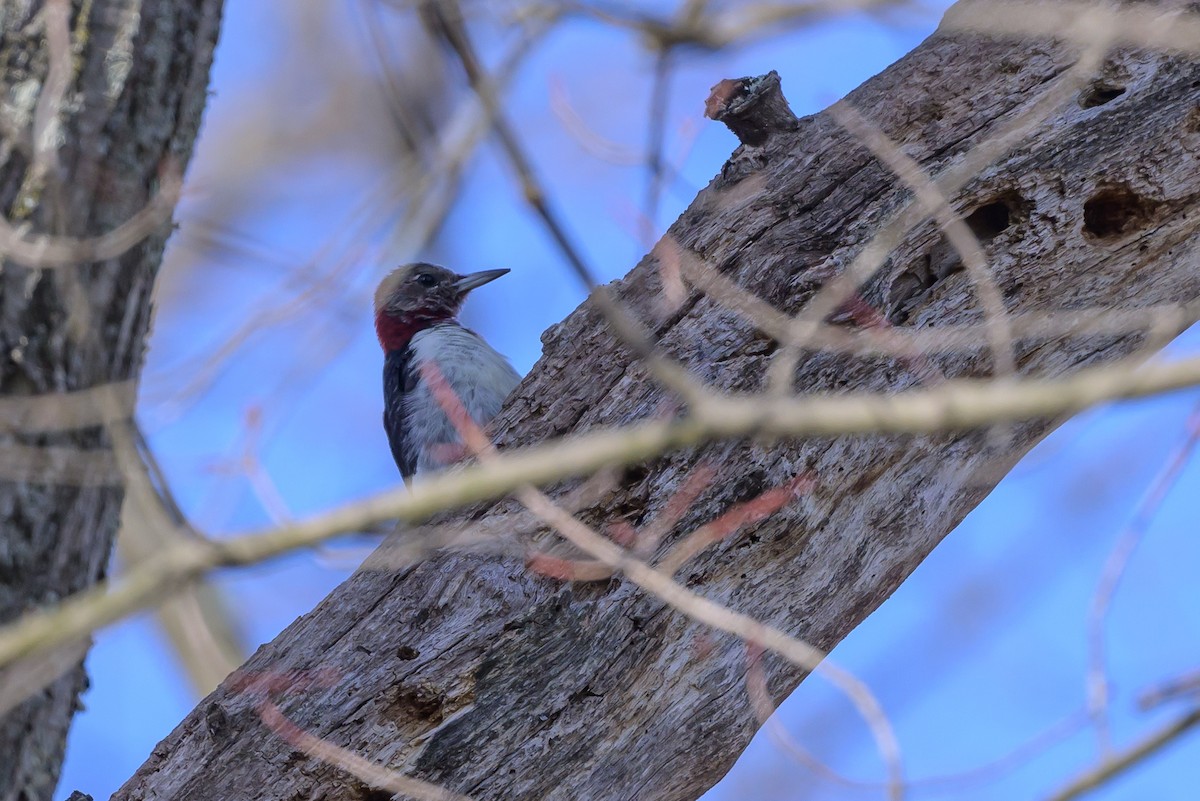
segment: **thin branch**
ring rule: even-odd
[[[204,539],[189,523],[174,497],[166,478],[140,427],[132,423],[112,423],[109,432],[125,483],[125,498],[117,544],[123,563],[129,567],[183,539]],[[220,589],[199,578],[157,606],[154,611],[157,625],[163,630],[175,654],[184,667],[195,691],[201,696],[209,693],[246,658],[230,608]]]
[[[346,749],[306,731],[287,718],[276,704],[269,700],[262,700],[257,706],[259,717],[269,729],[295,749],[315,759],[335,766],[372,787],[424,801],[472,801],[471,797],[450,791],[432,783],[391,770],[368,760]]]
[[[1144,710],[1148,710],[1167,702],[1178,699],[1183,696],[1200,696],[1200,670],[1193,670],[1183,675],[1162,683],[1142,693],[1138,699],[1139,707]]]
[[[47,73],[34,109],[32,124],[33,164],[27,182],[47,193],[51,202],[44,204],[51,209],[50,218],[62,225],[61,168],[58,155],[59,139],[61,135],[60,112],[74,76],[70,31],[71,4],[69,0],[47,0],[42,9],[41,15],[48,55]]]
[[[559,79],[552,77],[549,82],[549,94],[550,108],[567,132],[584,151],[600,160],[611,164],[623,166],[632,166],[644,163],[645,158],[644,154],[613,140],[605,138],[590,127],[573,105],[564,83]]]
[[[664,149],[666,118],[669,101],[669,89],[672,53],[671,49],[663,49],[656,55],[648,113],[646,157],[648,174],[642,219],[642,247],[647,250],[653,245],[662,191],[664,172]]]
[[[9,442],[0,447],[0,480],[23,483],[71,486],[122,486],[123,478],[116,462],[109,451],[101,449],[85,449],[73,446],[28,446]]]
[[[723,11],[708,13],[690,13],[686,5],[675,17],[667,19],[617,5],[592,2],[567,2],[563,4],[567,12],[589,17],[612,26],[635,31],[648,39],[651,47],[657,50],[676,47],[688,47],[717,50],[746,44],[756,36],[776,36],[795,27],[829,17],[862,11],[875,11],[915,6],[905,0],[816,0],[811,2],[744,3]]]
[[[823,436],[869,433],[931,433],[970,429],[1001,422],[1060,417],[1106,401],[1134,398],[1200,384],[1199,357],[1171,363],[1146,365],[1139,369],[1123,363],[1089,368],[1059,379],[1027,379],[1019,383],[957,379],[935,388],[888,396],[869,394],[765,400],[751,396],[704,396],[682,420],[653,420],[565,437],[550,443],[511,450],[492,463],[464,466],[461,470],[434,476],[408,491],[400,489],[377,495],[295,524],[222,540],[183,543],[146,561],[116,584],[104,583],[69,597],[53,609],[36,611],[0,628],[0,667],[33,652],[91,632],[167,595],[176,587],[216,567],[253,564],[394,518],[410,524],[470,503],[493,500],[527,484],[545,484],[589,474],[600,468],[630,464],[680,448],[753,434],[766,441],[776,437]]]
[[[537,177],[530,158],[500,104],[493,80],[486,72],[464,25],[461,11],[456,0],[439,0],[421,4],[421,17],[431,34],[445,42],[457,56],[471,88],[477,95],[487,111],[494,131],[518,179],[523,197],[539,217],[574,271],[588,289],[598,284],[594,274],[571,239],[557,214],[550,206],[545,193]]]
[[[981,349],[988,346],[979,337],[979,324],[943,325],[935,327],[868,327],[848,329],[843,326],[819,323],[809,339],[797,339],[791,326],[792,318],[756,295],[746,290],[691,251],[672,244],[672,257],[678,261],[683,277],[723,307],[737,314],[764,334],[783,344],[862,356],[881,354],[908,358]],[[1181,331],[1200,316],[1200,301],[1122,309],[1074,309],[1067,311],[1037,311],[1008,315],[1008,325],[1016,339],[1125,335],[1160,326],[1174,332]],[[665,239],[655,247],[662,248]]]
[[[1166,497],[1174,487],[1200,441],[1200,403],[1191,412],[1186,423],[1186,435],[1155,477],[1139,502],[1129,523],[1122,532],[1106,561],[1090,605],[1087,621],[1088,661],[1085,685],[1089,713],[1094,724],[1102,754],[1112,749],[1109,721],[1110,681],[1107,673],[1105,626],[1112,601],[1135,550],[1141,542]]]
[[[984,328],[992,353],[995,371],[1000,376],[1012,376],[1017,372],[1013,350],[1015,343],[1002,295],[996,283],[979,240],[955,210],[933,180],[917,162],[906,154],[882,131],[843,100],[828,109],[832,118],[857,137],[909,187],[927,214],[935,219],[950,243],[958,252],[975,287],[985,318]]]
[[[103,261],[119,257],[164,225],[169,219],[179,195],[181,180],[177,167],[168,164],[161,172],[159,187],[148,203],[125,222],[109,232],[90,238],[59,237],[47,235],[29,235],[25,226],[17,227],[0,216],[0,256],[27,267],[44,269],[72,267],[91,262]]]
[[[765,491],[752,500],[734,505],[719,517],[701,526],[675,544],[656,567],[665,575],[672,576],[691,560],[710,546],[747,526],[765,519],[801,495],[811,491],[816,482],[811,475],[801,474],[785,484]]]
[[[397,79],[396,50],[381,14],[379,0],[358,0],[357,7],[358,13],[356,31],[360,38],[367,38],[373,60],[382,77],[382,93],[397,132],[408,154],[416,160],[424,156],[423,149],[434,132],[423,130],[425,121],[410,112],[415,104],[410,103],[404,87]]]
[[[1053,37],[1086,46],[1102,39],[1109,39],[1112,43],[1186,53],[1200,52],[1200,15],[1180,8],[1167,10],[1155,4],[1133,5],[1098,2],[1001,2],[991,0],[953,6],[946,13],[938,30],[946,32],[961,31],[993,36],[1015,36],[1023,38]]]
[[[93,641],[89,636],[66,642],[54,648],[43,651],[14,664],[0,668],[0,717],[6,716],[10,710],[37,694],[71,670],[78,669],[91,647]]]
[[[692,506],[706,488],[710,486],[715,476],[715,472],[712,466],[705,462],[700,462],[692,468],[658,514],[636,534],[633,542],[629,543],[637,554],[644,556],[652,555],[659,544]]]
[[[445,41],[458,57],[472,90],[477,94],[491,118],[494,131],[519,181],[523,197],[541,220],[576,275],[587,289],[618,337],[644,361],[651,372],[659,381],[689,401],[699,395],[700,385],[677,363],[657,353],[649,335],[641,324],[621,308],[605,287],[598,285],[594,272],[587,264],[567,233],[565,226],[551,207],[522,143],[505,115],[496,95],[494,83],[485,71],[467,32],[457,2],[450,0],[421,4],[421,16],[431,33]]]
[[[863,716],[871,730],[889,774],[889,796],[894,799],[902,798],[904,781],[899,746],[886,715],[868,687],[855,677],[827,660],[823,652],[780,630],[707,599],[683,587],[664,573],[635,558],[557,506],[545,495],[531,486],[516,489],[515,494],[524,505],[551,525],[566,539],[578,548],[626,575],[633,582],[691,619],[775,651],[792,663],[812,673],[822,675],[849,698]]]
[[[1049,797],[1046,801],[1070,801],[1102,787],[1131,768],[1141,763],[1200,724],[1200,709],[1195,709],[1163,727],[1129,748],[1116,754],[1083,774]]]

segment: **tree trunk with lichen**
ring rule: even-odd
[[[481,799],[693,799],[722,776],[759,726],[744,688],[746,645],[693,622],[623,579],[570,584],[529,571],[519,557],[441,552],[396,571],[377,558],[256,654],[241,674],[203,700],[114,798],[376,799],[387,796],[280,737],[264,723],[262,698],[244,691],[256,678],[272,686],[279,711],[305,731],[381,765]],[[1065,81],[1064,102],[950,199],[984,244],[1000,297],[1018,332],[1013,357],[1022,376],[1053,376],[1129,354],[1148,341],[1144,330],[1054,336],[1021,330],[1022,314],[1152,306],[1200,299],[1192,245],[1198,227],[1200,63],[1128,49],[1108,57],[1095,84],[1070,85],[1074,52],[1062,44],[944,33],[936,36],[849,96],[849,101],[930,173],[941,173]],[[686,587],[828,650],[879,605],[1054,422],[1043,419],[988,432],[732,441],[670,453],[624,473],[617,489],[579,514],[590,524],[650,522],[699,463],[710,465],[718,477],[687,510],[662,547],[736,503],[807,473],[814,489],[777,514],[701,554],[677,574]],[[782,112],[771,80],[725,83],[710,108],[747,139],[667,235],[773,306],[793,314],[850,261],[909,195],[895,177],[827,113],[797,120]],[[545,353],[497,420],[498,442],[508,447],[662,414],[672,399],[620,345],[590,302],[544,336]],[[675,310],[663,313],[659,263],[652,254],[615,289],[620,300],[654,330],[663,349],[711,386],[738,391],[762,390],[775,344],[747,320],[694,290]],[[927,222],[906,234],[859,296],[899,329],[929,329],[982,321],[972,281]],[[897,392],[936,377],[984,377],[995,368],[983,333],[972,344],[909,358],[803,352],[793,383],[802,393]],[[768,656],[767,691],[778,701],[804,678],[801,670]],[[513,508],[506,501],[463,512],[460,519],[483,520]],[[831,316],[850,329],[860,317],[846,310]]]
[[[178,3],[161,0],[95,0],[83,2],[0,0],[0,212],[12,224],[29,226],[4,237],[52,235],[73,242],[111,232],[148,204],[163,171],[181,171],[189,160],[206,98],[208,72],[219,24],[220,0]],[[21,399],[117,384],[115,395],[131,402],[151,316],[150,295],[170,224],[163,219],[145,239],[117,257],[56,269],[12,258],[12,240],[0,238],[0,457],[0,622],[88,587],[103,575],[117,526],[122,495],[121,480],[96,414],[73,420],[19,404]],[[0,801],[51,799],[58,777],[68,728],[87,680],[82,664],[86,643],[57,653],[38,669],[59,676],[13,708],[0,711]],[[0,675],[0,685],[42,680],[17,668]]]

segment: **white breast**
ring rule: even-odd
[[[506,397],[520,381],[520,377],[507,360],[476,334],[454,323],[445,323],[417,332],[410,344],[417,365],[433,362],[473,419],[479,425],[486,425],[499,411]],[[405,415],[412,442],[421,444],[416,470],[417,475],[438,470],[455,461],[454,445],[461,443],[460,437],[423,379],[404,399]],[[439,444],[450,444],[451,448],[436,449]]]

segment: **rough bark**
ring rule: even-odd
[[[251,675],[334,676],[325,687],[300,678],[277,702],[298,726],[378,763],[483,799],[693,799],[722,776],[758,727],[744,691],[745,644],[704,630],[622,579],[574,585],[531,574],[519,560],[479,554],[441,553],[401,572],[363,569],[254,656],[244,670]],[[883,601],[1053,423],[1030,420],[997,440],[982,432],[724,443],[670,454],[626,472],[618,490],[582,514],[589,523],[649,521],[700,459],[715,466],[719,479],[686,514],[675,535],[805,470],[817,477],[816,489],[768,521],[706,552],[679,575],[691,589],[829,649]],[[1200,66],[1181,57],[1120,50],[1104,66],[1104,78],[1124,93],[1080,94],[1056,110],[1013,152],[972,181],[954,200],[982,234],[1004,302],[1011,313],[1145,306],[1200,297],[1191,244],[1197,226]],[[670,236],[776,307],[795,313],[908,196],[891,173],[824,113],[769,131],[745,124],[761,147],[743,146],[670,230]],[[936,34],[907,57],[851,94],[850,101],[931,172],[937,173],[1026,107],[1071,64],[1074,53],[1056,44]],[[382,797],[342,771],[295,750],[268,730],[256,711],[257,698],[229,682],[200,703],[114,798],[123,799],[261,798],[373,799]],[[498,439],[509,446],[661,413],[666,395],[617,342],[590,302],[544,336],[545,353],[501,416]],[[711,385],[743,391],[760,388],[775,345],[746,321],[696,292],[665,320],[658,313],[659,265],[648,255],[617,288],[618,297],[655,329],[663,348]],[[931,327],[981,320],[970,281],[928,223],[912,232],[862,293],[900,326]],[[919,383],[910,363],[886,357],[861,358],[810,352],[800,362],[795,385],[807,392],[897,391]],[[1016,359],[1023,374],[1050,376],[1129,353],[1144,337],[1134,334],[1020,340]],[[928,358],[949,376],[988,376],[992,358],[983,347]],[[769,690],[780,699],[801,681],[802,671],[768,658]],[[512,507],[500,502],[465,514],[482,519]]]
[[[189,159],[203,109],[221,5],[220,0],[95,0],[69,5],[69,52],[58,63],[69,71],[60,103],[42,104],[59,122],[57,166],[42,174],[34,138],[39,101],[53,91],[47,77],[52,61],[44,22],[48,12],[41,2],[0,1],[0,123],[0,212],[14,224],[29,224],[28,233],[72,237],[98,236],[116,228],[148,204],[163,169],[183,170]],[[0,426],[0,622],[11,620],[26,610],[51,603],[91,585],[103,575],[117,526],[122,494],[107,439],[100,426],[40,425],[33,432],[6,418]],[[0,393],[5,399],[66,392],[137,379],[151,314],[151,290],[170,225],[164,221],[152,235],[117,258],[55,270],[37,270],[5,259],[0,275]],[[0,799],[50,799],[59,775],[66,733],[87,679],[77,649],[66,673],[0,718]],[[32,464],[27,457],[38,451],[48,456]]]

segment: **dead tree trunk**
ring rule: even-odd
[[[98,0],[83,2],[2,0],[0,10],[0,212],[13,227],[0,235],[0,472],[0,622],[93,585],[103,575],[116,529],[122,496],[121,479],[99,421],[103,413],[85,402],[55,412],[55,397],[22,406],[20,400],[111,385],[130,411],[151,313],[150,296],[169,226],[169,208],[146,228],[151,235],[121,253],[95,261],[95,237],[114,231],[148,205],[163,176],[177,175],[188,162],[206,98],[208,72],[219,24],[220,0]],[[50,799],[58,778],[67,730],[86,682],[81,647],[59,655],[45,669],[65,671],[60,677],[0,718],[0,799]],[[56,242],[40,249],[22,245],[47,234]],[[62,265],[62,250],[78,252],[78,265]]]
[[[300,728],[376,763],[482,799],[693,799],[721,777],[758,727],[745,692],[746,646],[732,637],[715,635],[624,580],[570,584],[531,573],[520,560],[480,554],[441,553],[402,571],[365,568],[248,661],[247,675],[295,676],[275,683],[279,708]],[[705,596],[829,649],[878,606],[1053,423],[1024,422],[998,438],[976,430],[925,436],[872,435],[781,441],[733,441],[671,453],[626,473],[617,491],[581,514],[589,523],[649,521],[701,459],[715,467],[718,479],[675,527],[676,535],[807,470],[816,489],[766,522],[705,552],[678,574],[683,584]],[[1084,83],[952,199],[985,245],[1001,299],[1016,325],[1025,313],[1145,307],[1200,298],[1200,280],[1191,246],[1197,227],[1200,65],[1181,57],[1126,50],[1110,54],[1094,87]],[[736,125],[746,143],[669,231],[669,237],[775,307],[793,314],[846,265],[908,194],[892,173],[826,113],[796,121],[749,111]],[[1065,79],[1076,52],[1060,44],[941,33],[849,96],[849,101],[933,175],[950,168]],[[381,798],[359,780],[290,746],[265,726],[254,699],[227,681],[179,725],[115,799]],[[545,355],[510,402],[499,426],[503,446],[659,415],[670,400],[587,303],[545,336]],[[750,322],[696,291],[665,320],[659,313],[659,263],[650,255],[620,284],[617,294],[656,334],[662,348],[714,387],[760,390],[775,344]],[[897,326],[921,330],[982,320],[970,280],[931,223],[910,232],[859,294]],[[993,361],[981,332],[974,346],[928,354],[920,371],[912,359],[805,352],[794,385],[803,392],[898,391],[927,380],[930,371],[952,377],[992,375]],[[1148,339],[1144,329],[1051,336],[1027,331],[1016,340],[1015,360],[1021,375],[1053,376],[1129,353]],[[798,669],[768,658],[769,691],[780,700],[804,677]],[[502,502],[468,513],[483,520],[512,507]]]

